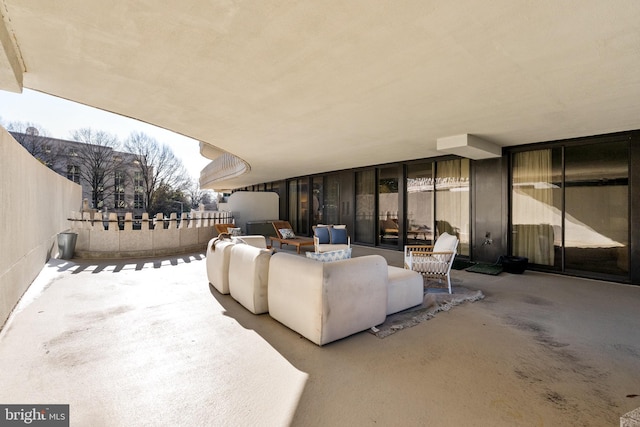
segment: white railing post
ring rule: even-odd
[[[94,223],[94,230],[104,231],[104,226],[101,212],[96,212],[94,215],[94,220],[97,224],[98,226],[96,227]]]
[[[133,216],[131,212],[127,212],[126,214],[125,212],[124,223],[124,231],[132,231],[133,229]]]
[[[89,212],[83,212],[82,215],[82,228],[89,230],[93,230],[94,227],[91,218],[91,213]]]
[[[119,231],[118,220],[117,214],[115,213],[109,213],[108,220],[108,230],[112,232],[116,232]]]
[[[151,228],[151,223],[150,221],[148,212],[144,212],[142,215],[141,224],[141,230],[150,230]]]
[[[161,213],[157,213],[155,217],[154,231],[163,230],[164,230],[164,223],[163,214]]]

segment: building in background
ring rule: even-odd
[[[136,156],[130,153],[115,150],[111,147],[83,143],[75,141],[40,136],[36,128],[28,128],[25,133],[10,132],[13,137],[28,151],[41,162],[51,169],[82,187],[83,209],[88,209],[93,211],[114,212],[120,215],[130,211],[136,216],[145,211],[144,190],[142,173],[137,166]]]

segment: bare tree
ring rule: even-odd
[[[201,189],[197,180],[190,180],[185,192],[189,199],[190,203],[192,209],[198,209],[200,204],[206,205],[210,205],[215,203],[214,192],[210,190],[205,190]]]
[[[73,139],[79,142],[76,148],[72,148],[67,154],[71,162],[77,163],[81,179],[87,183],[91,190],[91,197],[94,208],[102,208],[106,200],[113,196],[116,188],[116,170],[121,176],[121,159],[114,155],[114,151],[119,147],[119,142],[116,136],[107,132],[94,130],[90,128],[82,128],[71,132]]]
[[[53,138],[50,138],[47,131],[39,125],[29,122],[13,121],[8,124],[7,129],[16,140],[33,156],[49,167],[52,168],[58,155],[58,146],[53,143]]]
[[[129,137],[125,143],[125,150],[136,156],[137,165],[145,196],[145,209],[150,210],[155,206],[155,201],[159,188],[169,188],[177,191],[181,191],[187,188],[189,180],[188,175],[180,159],[176,157],[172,150],[166,145],[160,143],[155,139],[141,132],[134,132]]]

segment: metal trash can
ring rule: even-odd
[[[71,232],[63,232],[58,235],[58,239],[59,257],[62,259],[72,260],[75,249],[77,238],[77,233]]]

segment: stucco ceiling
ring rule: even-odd
[[[231,188],[319,172],[440,155],[436,143],[438,139],[468,133],[501,147],[640,128],[640,0],[462,1],[279,1],[185,0],[178,2],[111,0],[0,0],[4,24],[0,31],[4,55],[0,55],[0,88],[10,90],[26,87],[154,124],[193,138],[239,157],[251,167],[248,174],[214,183],[205,179],[203,184],[216,189]],[[206,149],[202,152],[213,157],[219,150]]]

